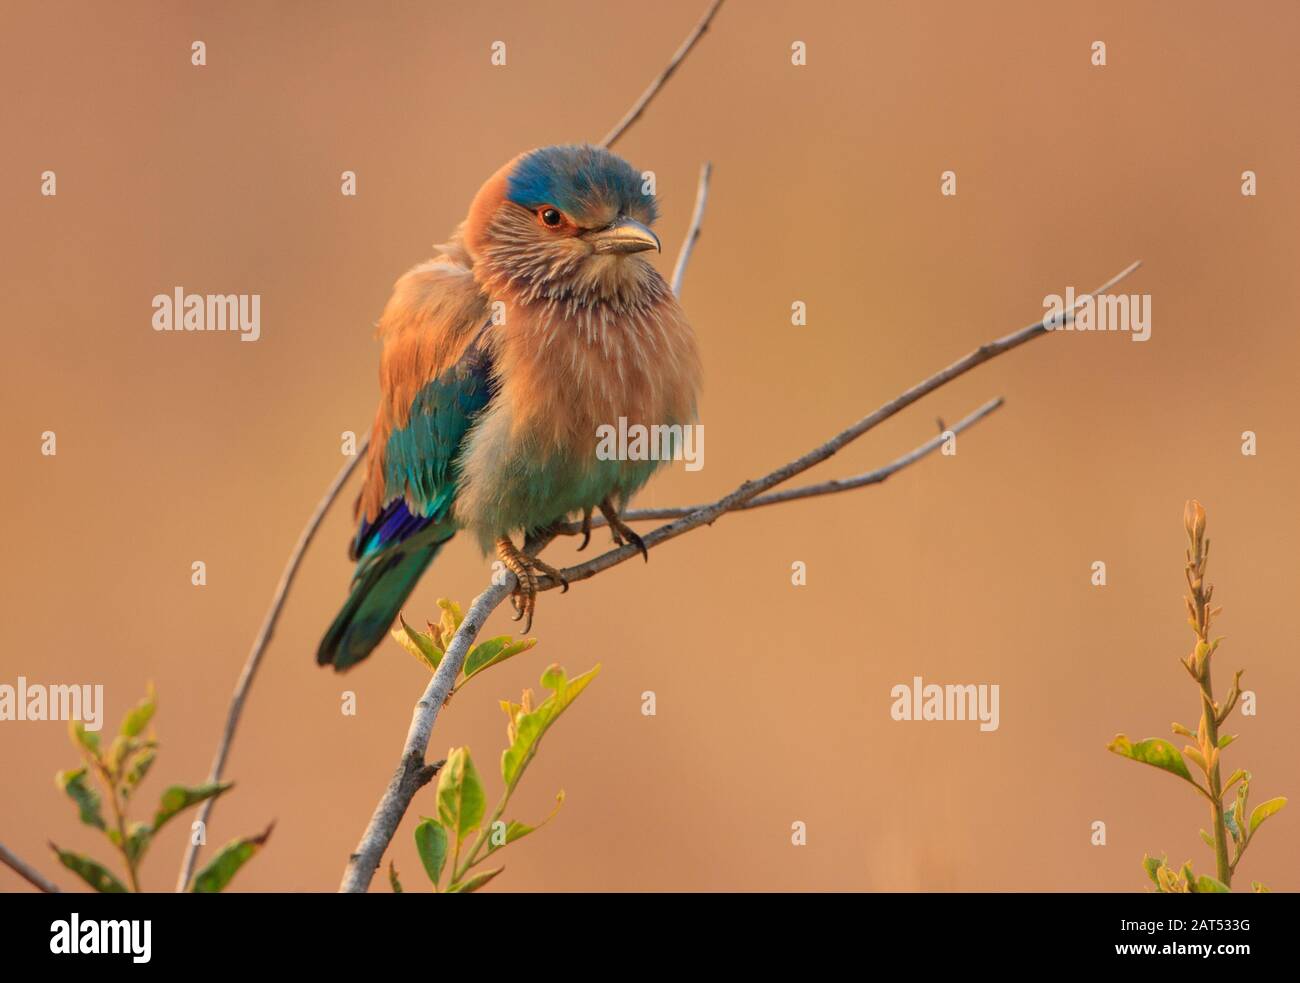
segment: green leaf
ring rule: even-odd
[[[1236,740],[1239,735],[1232,734],[1230,735],[1223,735],[1218,739],[1217,746],[1221,749],[1227,748],[1230,744]]]
[[[447,889],[447,893],[471,893],[482,887],[503,871],[504,867],[498,868],[477,874],[465,881],[452,885]]]
[[[1199,830],[1200,836],[1207,846],[1214,848],[1214,839],[1210,833],[1203,829]]]
[[[1286,805],[1288,801],[1286,797],[1276,797],[1258,805],[1252,811],[1249,821],[1249,831],[1251,836],[1265,820],[1278,812]]]
[[[105,758],[105,762],[110,773],[118,776],[123,763],[131,752],[134,742],[129,738],[118,735],[112,740]]]
[[[446,830],[435,820],[421,816],[421,821],[416,828],[414,833],[417,850],[429,878],[436,891],[445,866],[447,856],[448,838]]]
[[[390,860],[389,875],[389,880],[393,893],[403,893],[403,888],[400,882],[395,866],[395,862]]]
[[[1157,890],[1161,893],[1178,893],[1186,891],[1186,885],[1180,879],[1178,874],[1170,867],[1166,865],[1162,865],[1157,872],[1160,884]]]
[[[536,639],[524,639],[516,642],[511,636],[501,636],[481,643],[470,652],[465,661],[463,671],[466,680],[491,667],[502,663],[515,656],[536,646]]]
[[[1203,672],[1205,661],[1213,651],[1210,645],[1202,641],[1198,641],[1195,646],[1194,651],[1195,669],[1199,677]]]
[[[75,873],[93,889],[101,893],[128,893],[126,887],[103,866],[90,858],[72,852],[60,850],[55,844],[50,843],[51,848],[62,865]]]
[[[153,820],[152,828],[155,833],[167,822],[183,810],[211,798],[215,798],[230,788],[232,783],[206,783],[197,787],[172,786],[166,789],[163,794]]]
[[[1252,881],[1252,888],[1254,893],[1271,893],[1271,890],[1265,886],[1262,882],[1256,881]]]
[[[113,845],[123,851],[131,863],[137,863],[147,849],[152,837],[152,830],[147,823],[139,822],[133,822],[130,827],[125,842],[117,829],[111,828],[106,831],[106,836]]]
[[[556,804],[550,813],[540,822],[535,826],[512,820],[506,826],[503,842],[497,843],[495,836],[489,833],[488,848],[485,858],[505,846],[520,839],[541,828],[551,821],[559,811],[564,802],[565,794],[562,789],[556,796]]]
[[[69,723],[69,731],[74,747],[86,750],[93,758],[98,758],[100,749],[99,737],[97,733],[86,731],[83,721],[74,720]]]
[[[79,819],[85,824],[102,830],[106,828],[100,810],[101,799],[95,789],[86,783],[87,767],[59,772],[56,776],[56,784],[72,798],[79,810]]]
[[[131,738],[138,736],[148,724],[153,717],[156,707],[156,698],[152,684],[148,685],[146,697],[127,713],[120,728],[120,736]]]
[[[506,825],[504,837],[501,846],[507,845],[535,831],[540,826],[532,826],[516,820],[511,820]],[[492,849],[499,849],[500,847],[495,847]]]
[[[1244,833],[1249,830],[1249,821],[1245,812],[1245,805],[1251,796],[1251,781],[1248,779],[1236,787],[1236,799],[1232,804],[1231,812],[1237,828]]]
[[[442,612],[439,625],[445,645],[450,645],[451,640],[463,621],[463,616],[461,608],[457,603],[445,598],[439,598],[436,603]]]
[[[433,639],[429,634],[420,632],[412,628],[399,616],[400,627],[391,630],[391,635],[409,652],[423,662],[431,671],[435,671],[440,663],[443,656],[443,650],[436,645]]]
[[[1224,812],[1224,821],[1229,833],[1235,841],[1239,842],[1241,838],[1241,832],[1232,809],[1226,809]],[[1213,842],[1211,838],[1211,846]]]
[[[133,759],[123,778],[122,794],[124,799],[130,797],[130,795],[145,777],[153,763],[157,753],[151,748],[147,748]]]
[[[105,757],[105,763],[108,771],[116,780],[119,785],[126,780],[129,773],[129,767],[136,758],[147,755],[152,758],[152,752],[157,746],[157,742],[118,735],[113,740]]]
[[[1244,779],[1249,781],[1250,777],[1250,773],[1244,769],[1239,768],[1232,773],[1227,781],[1223,786],[1223,792],[1225,793],[1237,782]]]
[[[510,704],[513,736],[511,746],[503,752],[501,764],[503,778],[509,792],[514,789],[535,752],[541,738],[558,717],[566,710],[599,672],[602,667],[598,664],[591,670],[571,680],[567,679],[564,670],[558,665],[549,666],[541,678],[542,685],[554,692],[539,706],[530,712]]]
[[[1157,738],[1145,739],[1134,744],[1124,734],[1120,734],[1106,747],[1111,751],[1124,757],[1162,769],[1184,779],[1193,785],[1197,784],[1193,779],[1182,756],[1170,742]]]
[[[1231,893],[1229,888],[1221,882],[1214,878],[1207,875],[1201,875],[1194,881],[1196,893]]]
[[[450,750],[445,763],[440,770],[437,792],[440,822],[447,831],[461,839],[480,826],[486,809],[486,803],[484,791],[467,748],[462,747]]]
[[[152,839],[153,831],[148,824],[141,822],[134,822],[129,829],[125,849],[126,853],[133,863],[142,858]]]
[[[223,890],[242,866],[265,844],[275,826],[273,822],[261,835],[237,839],[226,845],[215,858],[196,875],[192,889],[192,893],[217,893]]]
[[[1158,891],[1161,890],[1161,886],[1158,874],[1159,870],[1166,865],[1166,858],[1163,857],[1158,859],[1145,854],[1142,861],[1143,867],[1151,881],[1156,887]]]
[[[509,645],[512,641],[511,636],[499,636],[484,641],[474,647],[466,657],[462,671],[467,679],[482,668]]]

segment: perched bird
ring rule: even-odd
[[[616,542],[645,546],[619,515],[663,460],[602,460],[596,453],[601,425],[686,426],[694,421],[701,373],[695,337],[668,284],[641,254],[661,247],[652,227],[658,211],[655,197],[644,192],[642,175],[618,156],[593,146],[554,146],[527,152],[510,161],[483,184],[451,241],[398,280],[379,322],[381,400],[373,427],[350,556],[357,561],[350,594],[319,646],[317,662],[343,670],[366,658],[384,637],[425,569],[455,532],[466,528],[516,576],[515,617],[532,620],[539,573],[563,580],[554,568],[523,551],[532,541],[581,511],[585,547],[593,509],[604,514]]]

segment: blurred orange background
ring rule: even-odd
[[[1259,706],[1224,761],[1255,772],[1255,800],[1300,792],[1291,735],[1300,704],[1296,650],[1297,320],[1300,7],[1292,3],[732,3],[617,151],[659,178],[666,274],[688,222],[700,163],[716,166],[708,213],[682,297],[704,350],[706,467],[663,473],[637,501],[644,506],[704,502],[793,458],[976,345],[1042,317],[1044,295],[1091,288],[1139,257],[1146,264],[1121,289],[1152,295],[1153,336],[1051,335],[971,373],[857,442],[807,478],[854,474],[887,461],[997,394],[1007,406],[960,438],[956,457],[933,456],[879,487],[730,517],[538,604],[537,649],[476,681],[439,718],[430,753],[468,744],[495,799],[505,724],[495,700],[519,695],[550,662],[604,672],[546,739],[511,814],[539,820],[561,787],[568,801],[550,827],[508,850],[497,890],[1142,890],[1144,851],[1213,870],[1201,801],[1174,779],[1108,754],[1112,735],[1167,736],[1170,720],[1196,725],[1197,692],[1176,661],[1190,649],[1182,604],[1183,500],[1207,504],[1220,618],[1219,687],[1242,665]],[[155,680],[162,753],[136,807],[146,813],[163,786],[205,778],[235,681],[292,543],[341,462],[340,432],[367,427],[377,398],[375,323],[394,279],[453,231],[482,180],[523,148],[601,138],[660,69],[702,12],[703,0],[645,3],[9,3],[3,16],[2,244],[4,504],[0,682],[104,683],[107,731]],[[392,770],[427,672],[392,642],[343,678],[314,666],[315,644],[346,594],[352,484],[310,551],[245,712],[205,851],[277,820],[269,846],[236,877],[232,890],[333,890]],[[0,840],[68,888],[45,842],[112,857],[50,780],[76,761],[61,722],[0,722]],[[184,289],[262,295],[262,340],[153,332],[152,296]],[[999,684],[1001,727],[891,721],[891,687],[920,675],[928,682]],[[488,582],[488,562],[459,538],[424,578],[406,612],[421,623],[443,595],[467,603]],[[1287,810],[1252,845],[1238,877],[1300,887],[1295,814]],[[171,890],[188,830],[179,822],[160,837],[142,871],[146,888]],[[409,890],[422,888],[410,817],[390,850]],[[958,173],[958,196],[939,195],[942,171]],[[57,198],[38,193],[45,169],[57,171]],[[342,171],[357,172],[358,197],[340,195]],[[1090,585],[1092,561],[1107,562],[1109,585]],[[1239,193],[1245,169],[1258,173],[1258,197]],[[57,457],[39,454],[44,430],[57,431]],[[207,587],[190,585],[192,561],[208,564]],[[502,607],[486,634],[517,630]],[[792,301],[807,302],[807,326],[790,325]],[[1106,41],[1108,65],[1090,65],[1092,41]],[[413,814],[436,811],[432,789],[418,795]],[[1258,434],[1258,456],[1242,456],[1242,431]],[[790,65],[794,40],[807,42],[808,65]],[[190,65],[192,41],[206,42],[207,66]],[[507,66],[490,65],[494,40],[507,42]],[[1089,845],[1095,820],[1107,823],[1107,846]],[[807,586],[791,586],[793,561],[807,563]],[[340,714],[343,691],[356,692],[358,715]],[[793,822],[807,823],[807,846],[791,845]],[[0,868],[0,890],[28,889]],[[547,557],[574,562],[571,541]]]

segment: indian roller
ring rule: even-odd
[[[366,658],[388,631],[424,571],[456,532],[465,528],[515,575],[514,616],[531,624],[540,573],[563,581],[556,569],[526,552],[529,545],[580,512],[586,547],[593,509],[605,516],[615,543],[646,546],[620,515],[663,460],[602,460],[596,453],[602,425],[689,426],[695,419],[701,371],[696,339],[670,287],[642,254],[662,247],[653,230],[658,205],[639,172],[618,156],[594,146],[551,146],[518,155],[485,181],[451,240],[397,281],[379,322],[381,395],[355,512],[358,527],[348,555],[357,562],[349,596],[319,646],[317,662],[343,671]]]

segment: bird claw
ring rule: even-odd
[[[518,595],[512,595],[512,602],[515,612],[511,620],[517,622],[524,618],[526,613],[526,620],[521,633],[526,636],[531,629],[535,601],[535,594],[528,595],[527,603],[521,603]]]
[[[515,612],[512,621],[526,620],[522,633],[527,634],[531,629],[538,590],[537,572],[549,576],[560,584],[562,594],[569,590],[569,582],[560,571],[536,557],[518,550],[508,537],[502,537],[496,544],[498,559],[516,576],[516,586],[511,596],[511,602]]]
[[[583,519],[581,529],[581,533],[583,537],[581,544],[577,547],[577,551],[584,551],[590,541],[591,535],[591,527],[592,507],[587,507],[584,511]]]
[[[607,498],[599,507],[611,530],[611,535],[617,547],[631,543],[642,555],[644,560],[648,563],[648,549],[642,537],[633,530],[622,520],[617,511]]]
[[[639,550],[643,557],[644,562],[648,562],[648,549],[642,537],[630,529],[626,529],[626,533],[635,547]]]

